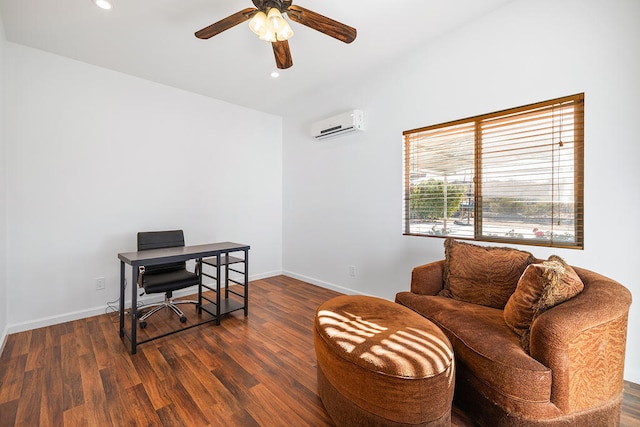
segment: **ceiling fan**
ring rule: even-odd
[[[208,39],[245,21],[250,20],[249,25],[252,31],[265,41],[271,42],[277,67],[282,70],[291,67],[293,63],[288,42],[293,33],[288,23],[281,16],[285,12],[291,20],[323,33],[345,43],[351,43],[356,37],[357,33],[356,29],[312,11],[292,4],[292,0],[251,0],[256,8],[246,8],[206,27],[196,32],[195,37],[202,39]]]

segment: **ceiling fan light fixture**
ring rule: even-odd
[[[283,19],[284,24],[282,28],[276,33],[277,35],[277,39],[281,41],[287,40],[291,38],[294,34],[292,29],[287,21]]]
[[[266,34],[268,30],[267,20],[267,16],[263,11],[258,11],[252,18],[249,22],[249,27],[251,30],[253,32],[261,38]]]
[[[268,41],[282,41],[287,40],[293,36],[293,32],[290,26],[287,21],[283,18],[281,12],[276,8],[269,8],[267,15],[267,20],[268,32],[273,34]]]
[[[271,27],[275,32],[279,31],[285,22],[280,11],[276,8],[269,8],[267,15],[267,19]]]
[[[259,37],[262,40],[270,43],[272,42],[276,42],[277,40],[276,33],[268,29],[263,35]]]
[[[292,37],[293,32],[289,24],[282,16],[277,8],[271,8],[266,15],[263,11],[259,11],[253,16],[249,22],[250,29],[262,40],[269,42],[284,41]]]

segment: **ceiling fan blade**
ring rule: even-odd
[[[251,18],[258,10],[254,8],[246,8],[206,27],[196,32],[195,37],[202,39],[208,39],[243,22]]]
[[[286,10],[288,16],[294,21],[323,33],[339,40],[345,43],[350,43],[356,38],[357,32],[356,28],[351,27],[317,13],[295,5],[291,5]]]
[[[275,57],[276,63],[278,69],[286,69],[292,67],[293,63],[289,46],[288,41],[285,40],[283,41],[272,42],[272,45]]]

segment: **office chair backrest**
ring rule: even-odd
[[[142,251],[146,250],[185,246],[183,230],[171,230],[168,231],[139,232],[137,235],[137,241],[138,251]],[[174,263],[149,266],[145,266],[145,274],[153,274],[164,273],[172,271],[182,270],[186,268],[186,264],[184,261]]]

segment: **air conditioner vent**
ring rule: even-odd
[[[364,130],[364,115],[362,110],[351,110],[351,111],[322,120],[312,124],[311,129],[311,136],[318,140],[328,139],[329,138],[334,137],[358,130],[360,131]]]

